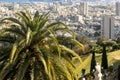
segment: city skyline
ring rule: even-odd
[[[43,2],[52,2],[57,1],[64,2],[69,0],[0,0],[2,2],[29,2],[34,1],[32,2],[36,1],[34,2],[40,2],[38,1]],[[70,0],[73,2],[100,2],[101,1],[106,2],[110,2],[114,1],[115,2],[120,0]]]
[[[44,14],[44,13],[49,12],[50,12],[51,18],[50,16],[51,22],[57,21],[61,21],[64,22],[68,25],[78,34],[84,34],[84,35],[89,37],[92,38],[94,37],[95,38],[102,35],[110,39],[114,39],[113,35],[115,31],[115,35],[116,37],[119,31],[120,33],[120,16],[118,15],[119,13],[119,3],[118,5],[118,7],[116,4],[103,2],[98,3],[80,2],[77,4],[75,3],[74,5],[74,2],[69,4],[70,3],[64,3],[62,4],[61,2],[53,3],[51,2],[49,3],[50,0],[45,0],[43,1],[47,1],[45,3],[43,2],[38,3],[36,2],[31,2],[36,0],[25,0],[23,1],[30,1],[30,2],[30,4],[29,3],[27,4],[21,3],[23,4],[15,3],[2,3],[1,2],[2,6],[0,10],[4,13],[1,13],[1,18],[5,17],[14,16],[13,14],[16,12],[26,9],[32,14],[37,10]],[[68,2],[72,0],[62,0],[64,2]],[[114,19],[110,17],[104,15],[110,15],[114,17]],[[106,31],[103,31],[103,35],[101,29],[102,28]],[[113,28],[112,26],[115,26],[113,31],[112,32]],[[104,18],[100,17],[102,16],[106,16]],[[60,0],[54,0],[55,1],[62,1]],[[9,0],[10,1],[16,1],[14,0]],[[9,1],[8,0],[4,0],[5,1]],[[0,1],[3,1],[3,0],[1,0]],[[17,0],[20,1],[22,0]],[[101,24],[104,23],[106,24]],[[102,1],[104,0],[100,0]],[[37,0],[36,1],[39,1]],[[48,4],[47,2],[48,1]],[[105,27],[106,26],[108,27]],[[109,33],[106,33],[107,32]]]

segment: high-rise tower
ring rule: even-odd
[[[109,39],[114,39],[114,17],[109,15],[105,15],[102,17],[101,30],[101,36],[102,36]]]
[[[80,14],[83,15],[88,15],[88,3],[86,2],[81,2],[80,5]]]
[[[116,2],[116,15],[119,16],[120,16],[120,2]]]

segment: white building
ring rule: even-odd
[[[101,36],[102,36],[109,39],[114,39],[114,17],[109,15],[104,15],[102,19],[101,30]]]
[[[86,2],[81,2],[80,5],[80,14],[83,15],[88,15],[88,3]]]
[[[120,2],[116,2],[116,15],[119,16],[120,16]]]

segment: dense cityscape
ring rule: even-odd
[[[1,2],[0,5],[1,5],[0,10],[0,18],[2,19],[4,17],[14,16],[14,13],[23,10],[27,10],[31,12],[31,14],[34,14],[36,10],[40,11],[40,13],[45,13],[50,12],[50,18],[52,22],[57,21],[61,21],[63,22],[72,28],[77,34],[81,34],[87,36],[92,39],[96,39],[98,37],[103,36],[110,39],[116,39],[120,32],[120,2],[112,3],[106,3],[88,2],[79,2],[73,3],[69,0],[64,0],[67,2],[50,2],[52,3],[44,2],[38,2],[20,3],[9,3]],[[111,28],[108,27],[111,26]]]

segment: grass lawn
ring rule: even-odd
[[[83,56],[84,60],[82,64],[80,66],[80,63],[78,63],[75,65],[79,67],[79,70],[76,70],[80,72],[81,75],[81,71],[80,70],[84,68],[86,71],[86,73],[89,73],[90,71],[90,67],[92,55],[91,54],[87,56],[85,56],[87,55]],[[107,53],[108,61],[108,62],[109,67],[112,63],[114,67],[116,64],[115,63],[119,61],[120,61],[120,50],[118,50],[113,52]],[[101,66],[101,59],[102,57],[101,56],[103,55],[99,54],[96,54],[96,62],[100,64]],[[85,58],[86,58],[86,59],[85,60]]]

